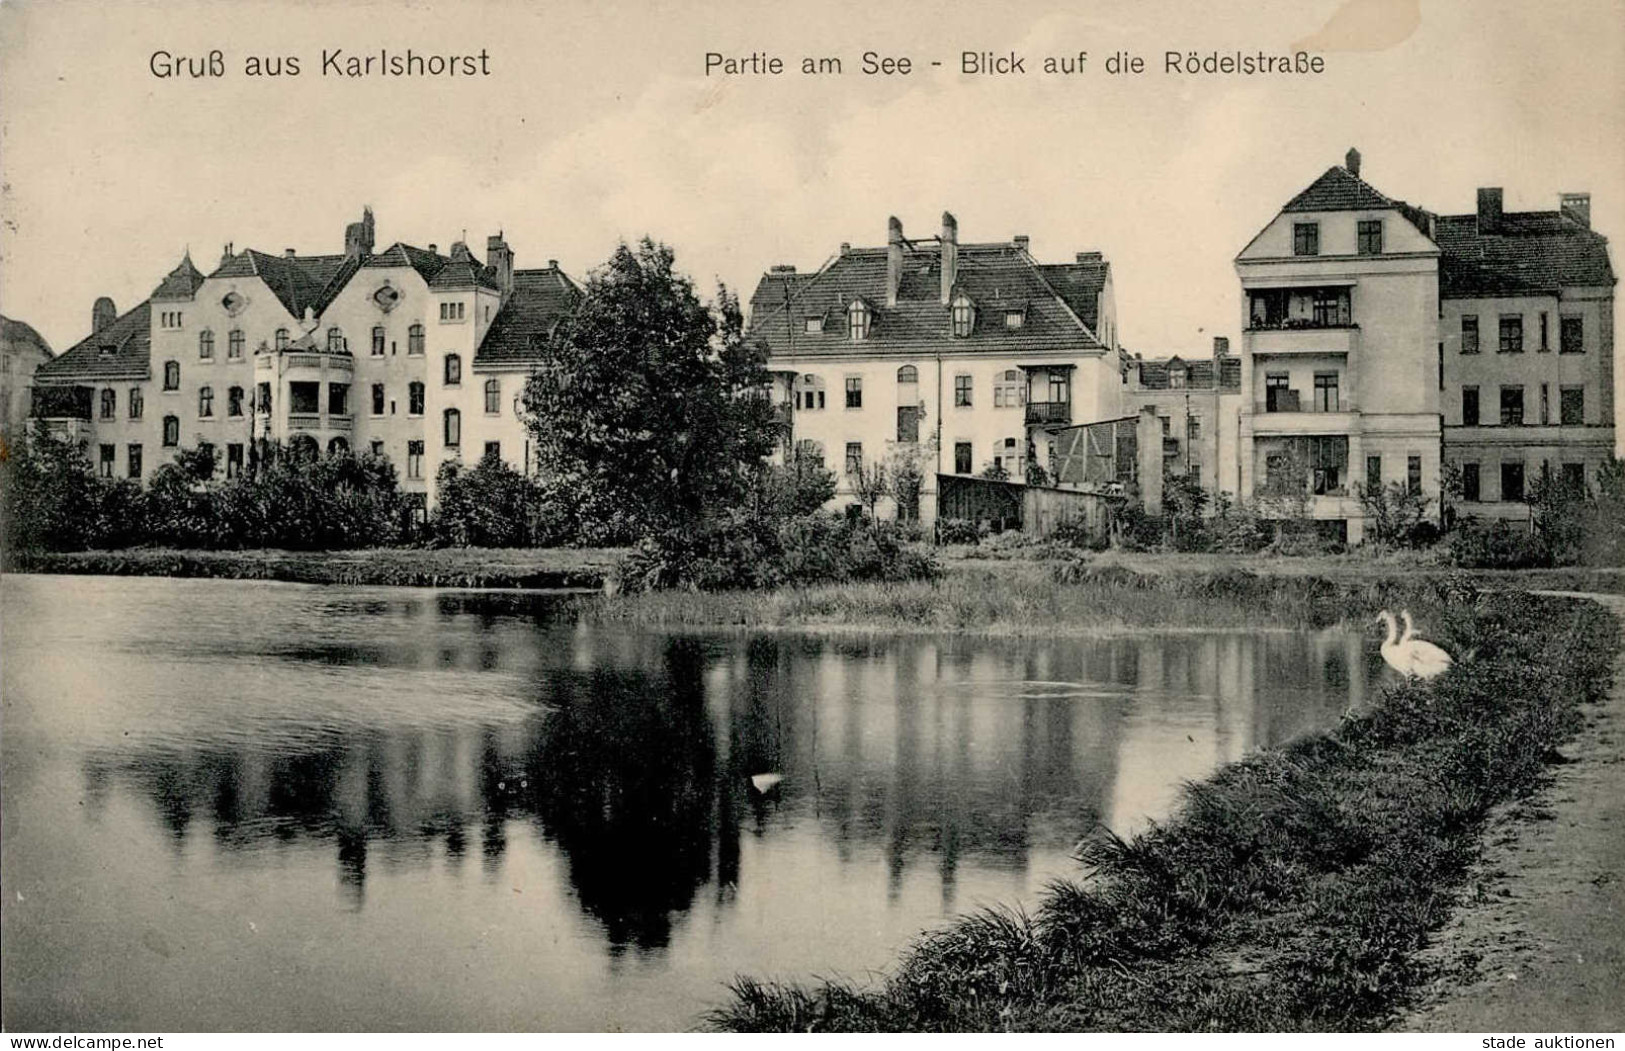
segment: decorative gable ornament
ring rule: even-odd
[[[303,317],[299,320],[299,325],[302,331],[307,334],[311,333],[319,326],[319,322],[314,313],[313,306],[306,305]]]
[[[249,299],[233,288],[221,298],[221,304],[229,316],[236,317],[249,306]]]
[[[399,304],[402,297],[401,292],[387,281],[373,293],[372,298],[376,306],[386,314],[394,309]]]

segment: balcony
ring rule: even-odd
[[[1071,421],[1070,401],[1064,402],[1028,402],[1026,406],[1025,423],[1030,426],[1069,425]]]
[[[1253,327],[1246,330],[1247,346],[1253,355],[1308,355],[1323,354],[1348,355],[1356,349],[1359,331],[1358,325],[1309,325],[1301,327]]]
[[[353,431],[353,417],[348,414],[337,415],[329,414],[326,420],[327,429],[335,431]]]
[[[1181,443],[1179,438],[1170,436],[1164,436],[1162,440],[1163,455],[1167,457],[1179,456],[1181,448]]]
[[[255,353],[255,366],[256,370],[273,371],[277,366],[277,358],[281,358],[284,372],[298,370],[354,372],[354,358],[346,351],[334,351],[303,349],[297,351],[285,349],[280,351],[267,349]]]
[[[1353,429],[1358,418],[1352,398],[1339,398],[1335,408],[1319,408],[1300,399],[1300,392],[1288,389],[1276,389],[1273,398],[1253,405],[1252,430],[1255,435],[1280,434],[1330,434],[1347,433]]]

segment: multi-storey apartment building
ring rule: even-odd
[[[998,243],[959,243],[957,221],[945,212],[939,235],[923,240],[908,239],[899,220],[891,218],[885,247],[856,248],[843,244],[835,257],[812,274],[779,265],[763,276],[752,296],[750,330],[766,342],[789,437],[801,453],[824,460],[838,475],[837,500],[852,502],[859,466],[883,461],[896,451],[917,451],[926,476],[919,515],[927,523],[935,518],[936,473],[968,475],[990,472],[1022,481],[1032,463],[1048,467],[1052,433],[1076,421],[1106,418],[1118,412],[1121,382],[1110,265],[1099,252],[1079,252],[1072,263],[1043,264],[1032,256],[1025,236]]]
[[[471,464],[490,454],[529,470],[531,449],[517,400],[540,347],[580,294],[554,260],[545,269],[515,270],[513,252],[499,233],[489,238],[484,263],[458,241],[447,254],[398,242],[376,253],[371,210],[346,228],[343,254],[323,255],[226,250],[214,271],[205,276],[186,256],[145,301],[121,316],[106,297],[93,306],[91,335],[36,372],[36,414],[83,438],[103,475],[140,478],[177,450],[207,441],[216,447],[228,477],[246,469],[272,441],[305,456],[350,449],[386,456],[397,466],[404,490],[431,501],[438,466],[450,458]]]
[[[51,360],[53,354],[47,342],[29,324],[0,316],[0,434],[15,437],[25,428],[29,414],[34,373],[39,366]]]
[[[1148,408],[1156,415],[1160,427],[1166,476],[1183,476],[1207,491],[1239,491],[1241,384],[1241,360],[1230,353],[1228,337],[1214,337],[1211,358],[1172,356],[1168,358],[1146,359],[1136,356],[1129,364],[1123,396],[1125,412],[1138,413]]]
[[[1475,214],[1438,216],[1436,227],[1440,248],[1440,355],[1442,363],[1445,460],[1460,469],[1463,513],[1482,517],[1527,518],[1526,501],[1543,475],[1583,485],[1594,479],[1596,467],[1614,452],[1613,275],[1605,238],[1591,230],[1589,194],[1563,194],[1557,211],[1504,213],[1501,188],[1480,188]]]

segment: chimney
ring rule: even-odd
[[[223,247],[222,256],[220,266],[228,262],[233,258],[233,244],[228,242]]]
[[[775,274],[794,274],[796,270],[795,266],[791,264],[776,264],[771,267],[771,272]]]
[[[1213,339],[1213,356],[1216,360],[1226,358],[1229,353],[1229,341],[1227,337],[1221,336],[1215,336]]]
[[[429,243],[427,246],[427,250],[432,254],[438,255],[438,247],[437,243]]]
[[[1561,193],[1560,198],[1560,210],[1562,214],[1585,228],[1590,229],[1590,193]]]
[[[1497,233],[1502,214],[1502,188],[1479,188],[1477,192],[1477,227],[1480,234]]]
[[[1017,234],[1012,239],[1013,243],[1018,250],[1024,253],[1028,251],[1030,242],[1028,235],[1022,234]]]
[[[904,236],[902,225],[899,219],[894,216],[888,219],[887,266],[887,307],[896,307],[902,269]]]
[[[284,257],[291,259],[296,257],[296,248],[289,247],[284,250]]]
[[[950,303],[953,288],[957,278],[958,247],[957,242],[957,221],[951,213],[945,211],[942,216],[941,245],[941,303],[945,306]]]
[[[346,225],[345,234],[345,255],[349,258],[364,257],[372,253],[374,245],[374,221],[370,207],[364,207],[362,221]]]
[[[549,269],[555,270],[559,270],[559,264],[557,259],[549,259],[547,264]]]
[[[848,256],[851,250],[851,244],[848,242],[842,242],[839,247],[839,254],[842,256]]]
[[[1357,149],[1351,147],[1347,152],[1345,156],[1345,168],[1352,175],[1358,179],[1360,175],[1361,156]]]
[[[112,324],[117,319],[117,311],[114,301],[109,297],[103,296],[94,301],[92,313],[92,334],[100,332]]]
[[[1088,251],[1086,252],[1077,252],[1075,256],[1075,260],[1077,264],[1099,263],[1103,261],[1103,254],[1099,251]]]
[[[492,235],[487,237],[486,265],[494,271],[502,302],[506,302],[513,290],[514,278],[514,255],[512,249],[505,242],[503,234],[500,230],[497,235]]]

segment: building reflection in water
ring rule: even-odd
[[[259,719],[251,729],[177,724],[166,739],[92,753],[85,766],[90,806],[100,806],[117,785],[137,787],[178,848],[202,835],[226,861],[292,843],[331,842],[341,895],[359,910],[376,868],[441,865],[449,872],[495,880],[516,836],[548,843],[563,859],[573,899],[601,928],[610,953],[660,951],[703,892],[726,909],[740,888],[743,844],[809,831],[838,863],[883,856],[888,898],[896,899],[911,871],[934,873],[944,911],[955,909],[959,875],[966,865],[1021,871],[1035,848],[1063,851],[1099,821],[1125,831],[1172,806],[1179,784],[1252,749],[1327,725],[1364,693],[1368,657],[1357,637],[1340,634],[1126,636],[1100,640],[826,639],[775,635],[707,639],[555,626],[529,612],[440,604],[410,614],[422,621],[460,621],[462,633],[426,633],[431,649],[305,648],[272,655],[282,661],[520,671],[530,706],[479,722],[321,717],[306,706]],[[782,773],[781,788],[765,797],[750,789],[751,774]],[[289,724],[268,735],[258,732],[279,717]]]

